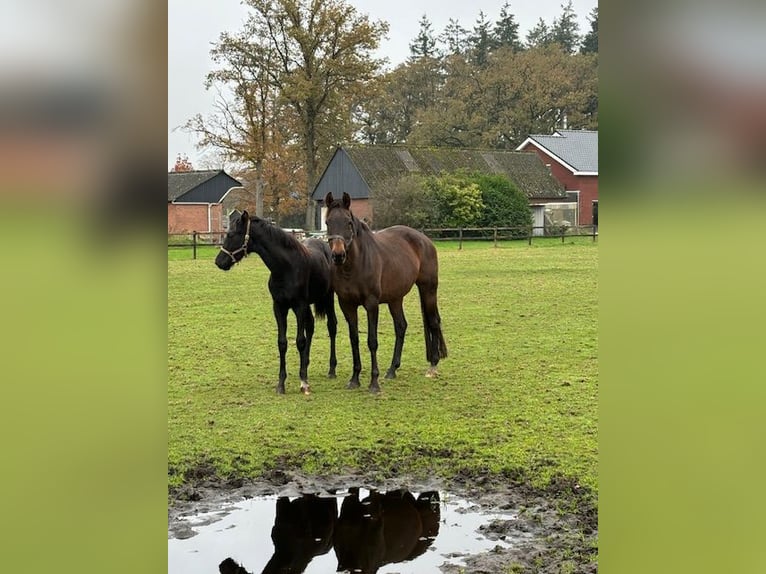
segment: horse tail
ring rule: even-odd
[[[424,327],[424,332],[426,351],[426,358],[432,365],[436,365],[441,358],[446,358],[448,354],[447,348],[441,328],[441,320],[436,301],[436,289],[430,289],[419,286],[421,309]]]
[[[328,312],[327,299],[323,299],[315,302],[314,307],[315,317],[320,320],[325,318]]]
[[[334,312],[335,296],[334,291],[331,289],[325,296],[315,302],[314,305],[315,316],[319,319],[324,319],[329,315],[335,316]]]

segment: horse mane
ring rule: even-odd
[[[276,225],[274,225],[260,218],[251,218],[256,221],[268,236],[271,241],[287,249],[296,250],[306,254],[306,246],[292,234],[285,231]]]
[[[367,223],[353,215],[350,211],[352,217],[352,221],[354,226],[354,231],[358,236],[360,231],[367,234],[371,234],[373,232],[367,224]]]

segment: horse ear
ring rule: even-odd
[[[342,198],[342,202],[343,206],[345,209],[349,209],[351,204],[351,198],[348,193],[344,192]]]
[[[242,223],[247,223],[247,222],[249,219],[249,215],[247,211],[248,210],[244,210],[241,216],[241,219]]]
[[[329,208],[333,202],[334,200],[332,193],[333,192],[328,192],[326,195],[324,202],[325,207]]]

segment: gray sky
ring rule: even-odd
[[[216,93],[204,89],[203,83],[206,73],[213,67],[209,57],[210,44],[217,40],[222,31],[239,31],[247,18],[247,7],[238,0],[168,0],[169,27],[168,32],[168,167],[173,167],[177,153],[186,154],[196,169],[207,167],[202,153],[195,148],[196,136],[174,129],[197,113],[209,115]],[[472,29],[481,10],[489,22],[496,22],[505,0],[474,0],[470,2],[453,0],[349,0],[360,12],[368,14],[372,19],[387,21],[390,26],[388,38],[382,42],[377,56],[388,58],[390,67],[400,64],[409,56],[409,45],[419,31],[419,21],[424,14],[429,18],[435,35],[440,34],[450,18],[457,20],[465,29]],[[561,12],[565,0],[526,0],[508,3],[515,17],[522,39],[541,17],[549,25]],[[589,30],[588,16],[598,0],[573,0],[573,7],[578,19],[581,34]]]

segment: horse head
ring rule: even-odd
[[[346,260],[348,251],[356,234],[356,230],[353,215],[350,210],[351,199],[348,193],[344,192],[341,200],[337,200],[333,197],[332,192],[328,192],[325,198],[325,204],[327,211],[325,221],[327,228],[327,239],[331,250],[333,262],[337,265],[342,265]]]
[[[223,242],[221,249],[216,258],[215,262],[218,267],[225,271],[229,270],[235,264],[242,260],[250,250],[250,231],[251,221],[248,212],[244,210],[241,217],[232,222]]]

